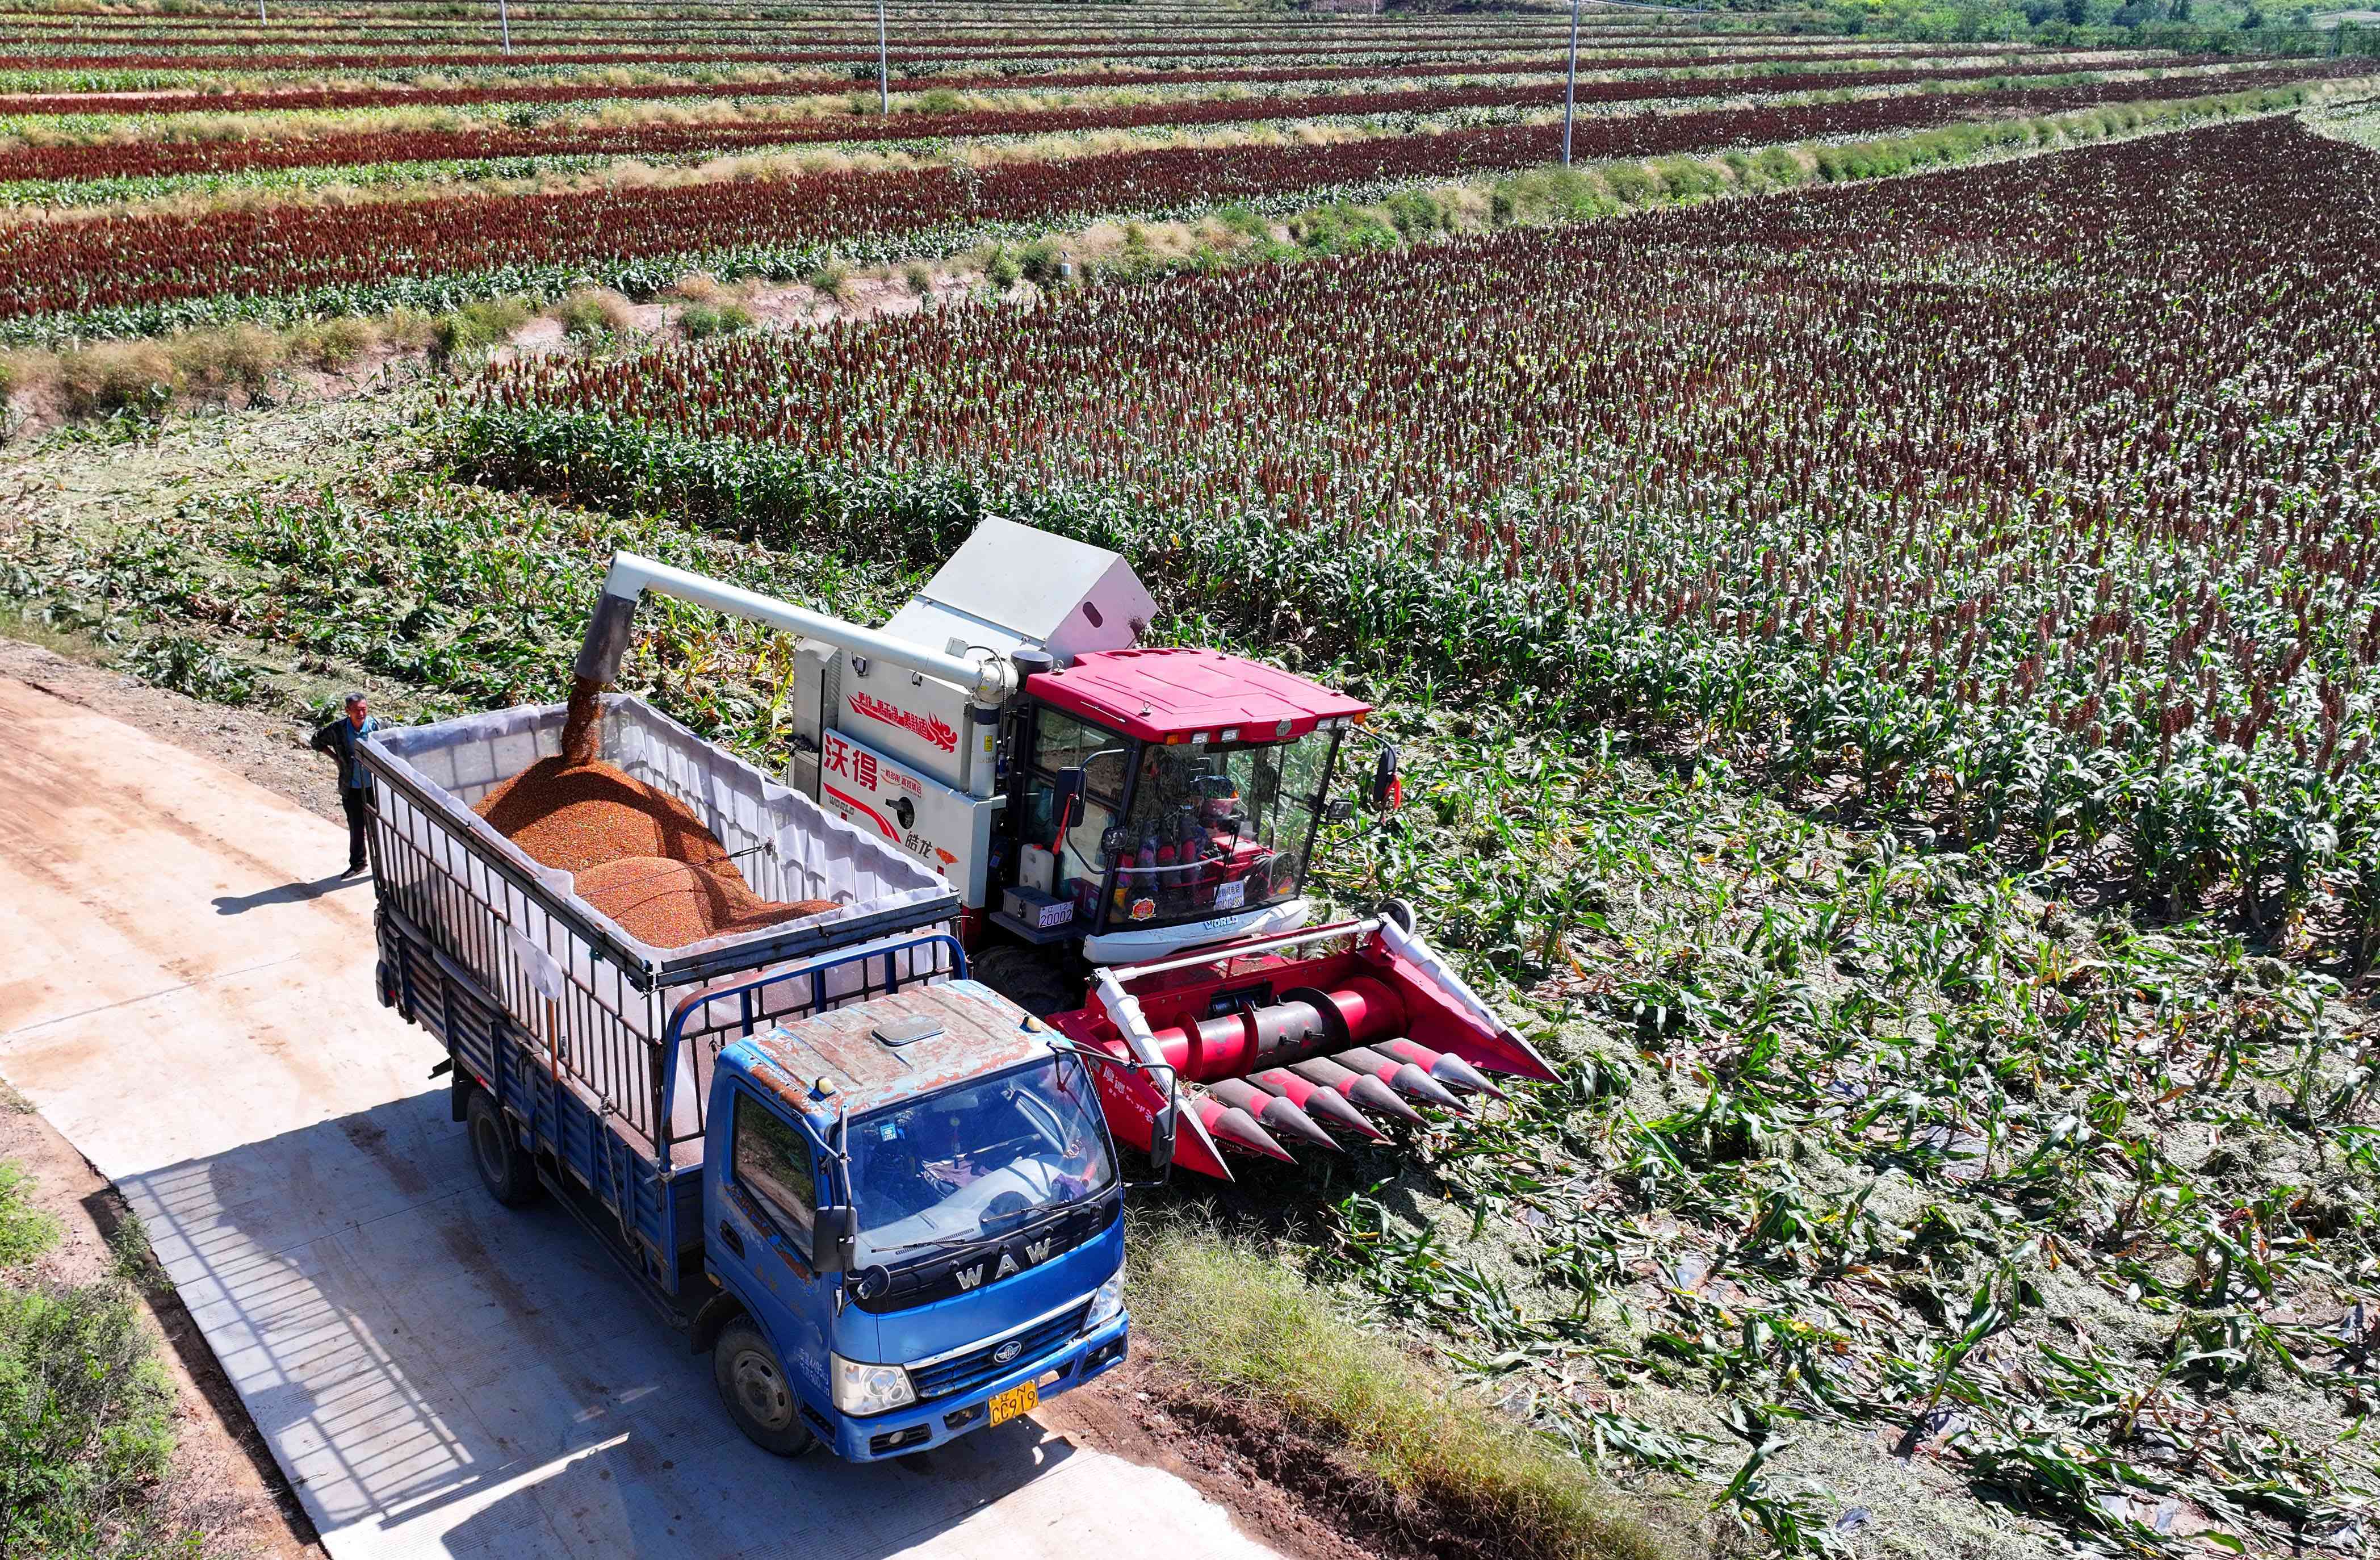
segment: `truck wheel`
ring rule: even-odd
[[[799,1403],[767,1337],[747,1319],[742,1317],[723,1327],[712,1348],[715,1384],[729,1414],[747,1438],[764,1449],[783,1456],[795,1456],[815,1444],[815,1437],[802,1422]]]
[[[1046,1018],[1079,1006],[1079,999],[1070,992],[1062,977],[1036,949],[1003,943],[981,950],[970,959],[970,975],[1037,1018]]]
[[[475,1089],[470,1094],[466,1112],[467,1129],[476,1167],[485,1187],[497,1202],[507,1207],[519,1207],[534,1201],[541,1189],[528,1155],[521,1151],[509,1123],[486,1091]]]

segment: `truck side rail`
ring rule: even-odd
[[[907,986],[967,977],[968,962],[960,940],[949,932],[934,932],[886,943],[789,969],[781,969],[750,981],[696,993],[681,1001],[672,1011],[667,1026],[661,1099],[670,1104],[668,1137],[658,1145],[665,1176],[680,1144],[701,1141],[706,1130],[710,1066],[724,1044],[780,1023],[875,999]],[[694,1077],[681,1079],[690,1063]]]
[[[413,790],[376,772],[370,841],[382,903],[414,936],[455,960],[505,1011],[553,1050],[555,1060],[604,1108],[652,1141],[662,1116],[649,994],[635,989],[631,967],[616,963],[620,950],[544,887],[476,849]],[[512,923],[523,900],[543,911],[548,935],[524,940]]]

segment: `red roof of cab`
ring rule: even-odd
[[[1033,675],[1026,681],[1026,692],[1049,704],[1147,741],[1239,727],[1242,741],[1276,740],[1305,735],[1321,720],[1369,713],[1368,703],[1282,670],[1220,651],[1186,648],[1147,648],[1084,653],[1067,669]]]

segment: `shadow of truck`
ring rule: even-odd
[[[791,1554],[823,1560],[932,1547],[936,1535],[1062,1464],[1075,1451],[1025,1420],[953,1444],[922,1470],[899,1461],[856,1467],[821,1456],[782,1461],[747,1443],[717,1401],[709,1369],[565,1213],[550,1206],[508,1212],[481,1190],[443,1088],[122,1181],[121,1188],[229,1378],[334,1554],[568,1556]]]

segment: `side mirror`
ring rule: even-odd
[[[1327,803],[1324,810],[1324,821],[1334,824],[1345,823],[1353,817],[1354,812],[1354,804],[1342,798],[1334,798]]]
[[[1392,745],[1383,744],[1376,760],[1367,797],[1370,807],[1376,812],[1392,811],[1401,806],[1402,798],[1399,769],[1399,750]]]
[[[1170,1098],[1168,1104],[1157,1114],[1152,1123],[1151,1139],[1148,1153],[1151,1164],[1160,1178],[1168,1176],[1174,1158],[1176,1145],[1178,1103]]]
[[[848,1272],[854,1266],[856,1237],[856,1210],[848,1204],[820,1207],[815,1213],[811,1237],[812,1256],[810,1266],[820,1276]]]
[[[1060,771],[1057,774],[1053,812],[1056,830],[1061,836],[1081,822],[1084,815],[1087,782],[1085,770],[1078,767]]]

